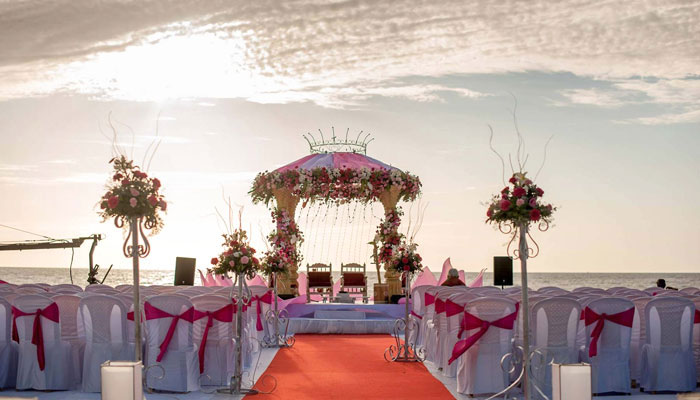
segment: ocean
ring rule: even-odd
[[[653,286],[658,278],[664,278],[668,286],[679,288],[691,286],[700,288],[700,273],[660,273],[528,273],[528,287],[535,289],[546,286],[556,286],[569,290],[582,286],[605,288],[620,286],[641,289]],[[0,267],[0,279],[15,284],[43,282],[52,284],[71,283],[69,268],[32,268]],[[141,270],[140,279],[142,285],[173,285],[174,270],[149,270]],[[104,283],[113,286],[132,283],[132,271],[127,269],[113,269],[108,276]],[[73,283],[83,287],[87,284],[87,269],[72,269]],[[376,271],[367,270],[370,295],[374,284],[377,280]],[[493,285],[493,274],[487,272],[484,276],[484,285]],[[467,284],[477,276],[477,272],[466,272]],[[514,278],[514,284],[520,285],[520,274],[515,273]],[[198,273],[195,277],[195,285],[201,284]],[[339,279],[340,275],[338,271],[334,275],[334,280]],[[105,271],[100,271],[100,280]],[[437,272],[436,278],[440,276]]]

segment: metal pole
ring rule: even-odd
[[[274,313],[275,317],[274,320],[274,324],[275,344],[278,345],[282,343],[280,343],[279,322],[278,304],[277,283],[277,277],[276,272],[272,272],[273,286],[274,308]]]
[[[234,380],[234,393],[241,393],[242,379],[242,323],[243,305],[245,302],[243,295],[243,285],[242,283],[244,278],[242,274],[237,274],[238,294],[238,311],[236,314],[236,370]]]
[[[140,222],[138,218],[132,217],[130,220],[130,226],[132,238],[132,246],[131,253],[133,269],[133,296],[134,318],[135,355],[135,361],[142,361],[142,351],[140,307],[139,276],[139,249],[138,245],[139,239],[138,237],[139,231],[138,227]]]
[[[409,356],[409,340],[410,332],[409,309],[409,287],[410,275],[408,271],[404,271],[405,277],[405,315],[406,327],[404,333],[404,338],[405,348],[404,357],[408,362]]]
[[[522,388],[525,400],[530,400],[529,375],[530,354],[529,347],[529,313],[528,294],[527,271],[528,246],[527,242],[528,224],[524,224],[519,227],[519,256],[521,263],[521,279],[522,303],[521,316],[523,323],[523,373]]]

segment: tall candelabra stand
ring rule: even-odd
[[[519,376],[514,382],[502,391],[488,398],[490,400],[502,396],[507,399],[510,392],[520,384],[524,400],[529,400],[534,388],[545,400],[549,400],[542,391],[537,382],[531,379],[532,371],[531,362],[536,357],[545,357],[539,350],[530,351],[528,287],[527,276],[527,259],[536,257],[539,253],[539,247],[529,234],[529,225],[524,223],[514,228],[511,224],[505,223],[498,226],[502,233],[513,234],[508,246],[508,253],[510,254],[510,245],[519,237],[518,249],[513,251],[514,258],[520,260],[521,266],[521,312],[520,317],[522,321],[522,346],[514,346],[513,351],[505,355],[501,360],[501,366],[506,372],[513,373],[520,367]],[[545,221],[539,224],[539,231],[546,231],[549,227]],[[536,249],[530,247],[527,240],[529,236]]]
[[[273,331],[265,334],[262,345],[269,348],[274,347],[292,347],[295,342],[294,336],[288,335],[289,318],[286,309],[280,310],[278,308],[277,277],[277,273],[273,272],[271,277],[273,284],[273,308],[266,313],[266,320],[268,323],[273,325]],[[284,333],[280,334],[280,325],[284,326]]]
[[[418,335],[413,335],[412,339],[410,333],[414,329],[417,333],[418,325],[415,320],[410,318],[409,301],[411,274],[405,270],[406,277],[405,282],[405,317],[402,319],[397,319],[395,322],[392,335],[397,343],[391,345],[385,350],[384,355],[385,360],[389,362],[422,362],[424,359],[416,349],[416,345],[415,341]],[[401,341],[401,334],[402,330],[404,334],[404,342]]]
[[[230,380],[230,383],[228,387],[217,390],[217,392],[222,393],[236,395],[254,395],[260,392],[252,388],[243,388],[242,381],[243,374],[242,367],[242,345],[243,305],[248,304],[251,299],[250,292],[246,289],[244,292],[244,286],[245,274],[236,273],[236,285],[231,287],[231,298],[238,307],[236,314],[236,327],[233,340],[235,347],[235,371]]]

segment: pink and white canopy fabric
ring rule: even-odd
[[[388,170],[398,170],[398,168],[393,167],[382,162],[362,154],[346,152],[335,152],[337,153],[315,154],[311,154],[291,163],[277,169],[276,172],[284,172],[296,169],[308,170],[324,167],[328,169],[332,168],[345,169],[360,169],[364,168],[377,170],[381,169]]]

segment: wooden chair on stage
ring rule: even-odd
[[[327,295],[329,303],[333,295],[332,264],[327,265],[320,263],[316,263],[312,265],[307,264],[307,277],[308,281],[307,290],[307,302],[311,302],[311,294],[318,294],[323,297]]]
[[[356,263],[342,264],[341,262],[341,286],[340,290],[352,294],[362,294],[363,303],[368,302],[367,289],[366,269],[365,264],[361,265]]]

